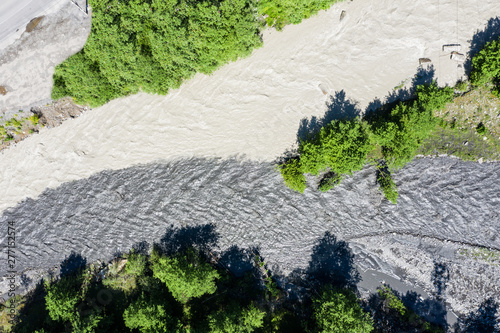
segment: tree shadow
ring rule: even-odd
[[[313,116],[311,119],[303,118],[300,123],[297,135],[297,140],[299,143],[313,137],[325,126],[334,120],[346,119],[351,120],[361,115],[361,111],[357,105],[357,103],[346,97],[345,90],[340,90],[330,97],[330,101],[326,103],[327,109],[324,116],[320,118]]]
[[[382,99],[376,98],[371,102],[368,105],[365,110],[365,119],[369,120],[371,117],[380,115],[388,112],[401,102],[414,98],[416,91],[418,85],[430,84],[433,82],[435,75],[435,69],[432,64],[423,66],[421,64],[417,69],[416,73],[412,79],[410,87],[405,87],[391,91]]]
[[[219,259],[219,263],[227,270],[232,273],[236,277],[242,277],[247,273],[253,271],[255,267],[254,264],[254,258],[258,250],[255,248],[242,249],[235,245],[233,245],[227,250],[222,253]]]
[[[467,58],[464,64],[465,72],[469,78],[472,70],[472,60],[476,54],[480,52],[481,50],[487,43],[500,37],[500,17],[495,17],[489,19],[486,26],[483,30],[477,30],[471,40],[469,40],[470,44],[470,50],[467,56]]]
[[[481,303],[477,311],[472,311],[467,315],[459,317],[458,322],[454,326],[454,331],[462,333],[500,333],[500,321],[498,318],[498,310],[499,304],[491,297]]]
[[[407,292],[404,296],[389,286],[391,285],[384,285],[385,291],[380,293],[376,292],[371,294],[366,303],[374,321],[374,325],[377,331],[382,332],[424,332],[435,331],[428,328],[429,323],[434,324],[435,328],[439,327],[447,329],[446,316],[446,310],[442,307],[441,303],[430,299],[423,300],[417,292]],[[395,301],[389,297],[381,295],[386,295],[389,293],[400,301]],[[404,305],[404,310],[397,306],[398,303]],[[436,313],[439,318],[436,321]]]
[[[166,229],[165,233],[158,243],[154,244],[155,249],[166,255],[172,255],[185,251],[189,248],[195,248],[205,254],[207,253],[216,246],[220,235],[216,232],[214,224],[208,224],[197,226],[189,226],[181,228],[174,227],[173,224]]]
[[[354,256],[346,241],[338,240],[331,232],[326,232],[325,234],[314,247],[309,266],[305,272],[309,278],[308,279],[313,281],[316,289],[320,289],[324,285],[331,285],[338,288],[350,288],[354,289],[360,280],[360,274],[354,267]]]
[[[409,291],[401,298],[403,303],[403,304],[412,310],[427,321],[431,323],[436,324],[445,328],[449,327],[448,326],[447,321],[447,311],[444,303],[438,300],[429,298],[425,299],[421,298],[420,295],[413,291]]]
[[[138,242],[132,246],[132,248],[134,251],[134,252],[142,255],[146,255],[149,254],[150,245],[149,243],[145,241],[140,241],[142,242]]]
[[[70,252],[72,253],[68,256],[61,262],[60,267],[60,272],[59,276],[62,278],[73,274],[77,272],[86,266],[87,262],[87,260],[79,254],[75,252]]]
[[[449,272],[446,263],[440,263],[434,260],[434,270],[432,274],[432,279],[435,290],[436,300],[443,301],[445,297],[445,293],[448,280],[449,282]]]

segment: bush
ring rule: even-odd
[[[152,93],[166,94],[169,89],[177,87],[185,80],[197,72],[210,73],[220,66],[249,54],[256,47],[261,45],[258,23],[255,18],[255,9],[251,0],[193,1],[184,0],[174,1],[140,0],[119,1],[115,0],[92,0],[90,4],[93,10],[91,33],[83,50],[56,67],[54,77],[54,87],[51,98],[57,99],[68,95],[74,97],[78,103],[88,103],[92,106],[101,105],[112,99],[141,91]]]
[[[394,181],[391,176],[390,172],[384,168],[379,168],[378,171],[377,180],[384,195],[388,200],[394,204],[398,203],[397,202],[398,194],[397,188]]]
[[[227,308],[214,314],[209,316],[208,320],[211,333],[250,333],[263,326],[263,320],[266,313],[251,305],[245,309],[236,304],[230,304]]]
[[[485,134],[487,131],[486,127],[485,126],[481,121],[477,126],[476,129],[477,133],[481,135]]]
[[[328,9],[334,3],[338,2],[338,0],[261,0],[257,2],[259,14],[266,16],[265,20],[268,26],[273,26],[277,29],[280,30],[286,25],[291,23],[296,24],[300,23],[301,21],[315,14],[320,10]]]
[[[306,187],[306,180],[303,174],[301,166],[299,159],[293,159],[280,166],[280,171],[286,185],[292,189],[298,192],[303,193]]]
[[[382,152],[389,167],[396,169],[401,168],[413,159],[417,150],[423,142],[435,128],[439,121],[433,115],[433,110],[438,110],[444,107],[446,103],[451,101],[453,97],[453,89],[449,87],[441,88],[440,89],[435,82],[430,85],[422,85],[417,87],[417,100],[399,104],[393,108],[388,116],[375,118],[371,124],[371,130],[374,136],[376,143],[382,147]]]
[[[355,294],[349,290],[338,290],[326,289],[319,298],[314,300],[313,309],[313,315],[319,332],[326,333],[342,333],[346,332],[357,333],[355,332],[364,333],[373,331],[373,324],[371,319],[368,314],[364,312],[359,304]]]
[[[164,256],[157,253],[152,254],[152,260],[153,276],[164,282],[171,293],[176,300],[182,303],[187,303],[190,299],[200,297],[206,294],[213,294],[217,289],[215,281],[219,278],[219,273],[209,264],[202,260],[198,252],[192,248],[181,254],[171,257]]]
[[[132,250],[127,259],[128,259],[125,268],[125,272],[127,275],[131,275],[136,277],[140,277],[144,275],[146,268],[147,260],[145,256],[134,252],[134,250]]]
[[[380,297],[384,300],[384,306],[385,306],[389,309],[395,310],[396,311],[402,316],[404,316],[406,312],[406,308],[404,304],[402,302],[393,292],[389,287],[385,286],[383,287],[378,289],[378,293]]]
[[[302,142],[299,148],[302,172],[318,175],[320,172],[328,170],[338,175],[349,174],[361,169],[366,161],[367,154],[372,149],[366,129],[360,121],[354,120],[335,120],[323,127],[320,131],[317,136],[310,140]]]
[[[485,85],[491,83],[494,85],[493,92],[495,95],[500,96],[500,39],[489,42],[485,46],[472,60],[473,69],[470,78],[471,82],[475,85]]]
[[[338,175],[330,173],[324,177],[321,181],[319,185],[318,189],[323,192],[327,192],[342,181],[342,177]]]

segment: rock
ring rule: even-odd
[[[340,17],[340,21],[341,21],[345,18],[346,12],[345,10],[342,10]]]
[[[431,59],[427,58],[419,58],[419,64],[430,63],[431,61]]]
[[[483,158],[479,158],[478,161],[481,165],[483,162]]]
[[[45,16],[41,16],[33,19],[27,24],[26,28],[26,32],[29,33],[33,31],[41,21],[44,17]]]
[[[487,137],[485,136],[484,135],[483,140],[487,140]]]
[[[469,145],[468,144],[468,141],[464,141],[463,144],[465,146]]]
[[[7,94],[7,90],[5,86],[0,86],[0,93],[1,95],[5,95]]]
[[[74,103],[71,98],[63,98],[47,106],[39,107],[39,106],[30,108],[32,113],[38,116],[40,124],[46,126],[50,127],[54,127],[60,125],[65,119],[70,118],[74,118],[78,116],[82,113],[85,108]]]

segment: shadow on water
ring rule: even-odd
[[[204,224],[206,225],[193,226],[189,226],[181,228],[177,228],[172,225],[166,229],[165,233],[158,243],[155,243],[155,247],[163,253],[167,255],[172,255],[176,253],[183,252],[189,248],[195,248],[199,250],[203,253],[215,248],[219,238],[219,234],[217,233],[213,224]]]
[[[269,270],[257,247],[243,248],[234,245],[214,256],[217,251],[219,236],[212,224],[176,228],[172,226],[167,228],[163,236],[154,246],[167,255],[174,255],[191,247],[198,249],[221,268],[240,281],[222,279],[219,288],[225,288],[222,293],[228,302],[238,299],[243,302],[257,301],[262,292],[269,289],[269,282],[265,282],[266,277],[271,277],[284,294],[286,303],[281,305],[304,318],[309,318],[311,299],[320,293],[323,287],[330,286],[337,288],[347,288],[357,292],[357,285],[360,281],[360,275],[354,265],[354,256],[347,242],[340,240],[330,232],[326,232],[317,241],[312,250],[311,258],[307,267],[303,269],[297,269],[286,277]],[[25,306],[20,314],[21,322],[14,331],[24,332],[33,331],[39,327],[69,329],[56,322],[46,321],[48,313],[45,307],[45,291],[42,280],[31,293]],[[78,309],[95,309],[87,313],[113,313],[114,318],[119,318],[127,305],[125,295],[121,292],[98,283],[95,287],[90,287],[91,299],[86,298]],[[428,299],[424,300],[416,292],[408,292],[403,296],[398,295],[404,304],[420,316],[431,322],[446,327],[446,310],[441,301]],[[491,323],[491,314],[496,312],[496,304],[491,301],[482,305],[482,309],[463,320],[463,326],[477,325],[477,323]],[[78,272],[88,261],[74,252],[61,263],[61,278],[70,277]],[[392,315],[382,308],[380,295],[373,293],[368,304],[373,307],[372,313],[380,328],[385,329],[383,324]],[[446,288],[447,274],[446,266],[436,263],[433,276],[438,294],[443,293]],[[391,322],[391,328],[386,332],[395,332],[422,324],[421,320],[412,326],[406,321]],[[139,242],[131,248],[136,252],[147,254],[150,247],[148,242]],[[204,300],[200,300],[199,312],[207,306],[209,310],[210,304],[206,302],[211,296]],[[93,299],[100,294],[106,293],[105,302]],[[113,324],[103,321],[102,325],[108,326]]]
[[[458,321],[454,327],[454,331],[457,333],[500,333],[500,323],[498,311],[499,303],[492,298],[489,298],[482,302],[477,311],[472,311],[467,315],[459,317]]]
[[[446,264],[444,263],[438,262],[434,259],[434,270],[432,275],[432,279],[435,290],[436,299],[442,301],[444,300],[445,293],[448,280],[449,282],[449,272]]]
[[[359,108],[358,103],[348,98],[345,91],[341,90],[330,96],[330,101],[326,104],[327,109],[323,117],[312,116],[310,119],[304,117],[300,122],[297,134],[297,143],[313,138],[321,129],[321,128],[335,120],[340,120],[344,119],[351,120],[360,117],[364,112]],[[409,87],[394,90],[382,99],[376,98],[368,104],[365,110],[365,118],[373,116],[372,113],[379,114],[388,111],[401,101],[405,101],[413,98],[417,86],[419,85],[432,83],[435,75],[435,70],[432,64],[428,66],[419,66],[416,73],[413,78]]]
[[[472,68],[472,59],[487,43],[500,37],[500,17],[496,17],[488,20],[486,27],[482,30],[477,30],[471,40],[469,40],[471,46],[464,66],[467,76],[470,76]]]
[[[70,252],[72,253],[68,256],[61,262],[60,267],[60,277],[62,278],[71,275],[85,267],[87,264],[87,260],[81,256],[81,255],[75,252]]]
[[[412,99],[414,96],[418,85],[429,84],[433,82],[435,75],[435,69],[433,65],[418,66],[416,73],[412,79],[409,87],[405,87],[391,91],[382,99],[376,98],[371,102],[368,105],[365,110],[365,119],[375,115],[389,111],[400,102]]]
[[[314,116],[310,119],[304,118],[300,121],[299,129],[297,135],[297,141],[300,142],[315,136],[319,132],[321,128],[334,120],[345,119],[354,119],[360,115],[361,111],[355,102],[346,97],[345,90],[337,91],[333,96],[330,96],[330,101],[326,103],[327,107],[327,110],[322,118],[318,118]]]

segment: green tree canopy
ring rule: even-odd
[[[329,169],[339,175],[348,174],[361,169],[366,161],[367,154],[372,148],[369,138],[364,125],[358,120],[335,120],[323,127],[319,133],[311,140],[307,140],[301,143],[299,149],[300,157],[300,161],[303,172],[315,175],[322,171]]]
[[[182,326],[178,319],[172,316],[167,312],[166,305],[161,303],[160,301],[150,297],[146,297],[144,293],[138,299],[130,304],[128,308],[124,311],[123,316],[126,326],[131,329],[136,329],[143,333],[179,332]]]
[[[182,303],[186,303],[192,298],[196,298],[206,294],[212,294],[217,290],[216,281],[219,277],[219,273],[208,263],[203,261],[197,251],[193,249],[189,249],[183,253],[170,258],[156,253],[152,257],[152,262],[153,276],[165,283],[167,287],[175,299]]]
[[[253,49],[261,45],[258,23],[255,18],[255,10],[251,0],[192,1],[186,0],[90,0],[93,12],[91,32],[84,49],[55,68],[53,95],[54,99],[69,95],[81,103],[88,103],[93,106],[101,105],[114,98],[141,91],[163,94],[197,72],[209,73],[225,63],[250,54]]]
[[[470,78],[472,83],[476,85],[483,85],[489,83],[494,83],[493,93],[500,97],[500,39],[494,40],[486,44],[485,46],[472,60],[473,69]]]
[[[223,310],[216,313],[217,314],[210,315],[208,319],[211,333],[250,333],[263,326],[263,319],[265,315],[265,312],[258,309],[255,306],[251,305],[245,308],[241,307],[237,304],[232,303]]]
[[[368,314],[364,312],[359,304],[355,294],[349,290],[338,290],[326,289],[320,296],[314,300],[313,309],[314,313],[313,315],[319,332],[324,333],[343,333],[347,332],[354,333],[367,333],[373,331],[373,324],[371,319]]]

